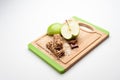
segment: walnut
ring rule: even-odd
[[[63,56],[64,55],[63,44],[63,40],[60,34],[56,34],[54,35],[53,36],[53,41],[48,42],[46,45],[47,48],[52,52],[53,52],[53,54],[59,58]]]

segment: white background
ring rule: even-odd
[[[120,80],[120,27],[120,1],[118,0],[0,0],[0,80]],[[85,57],[76,64],[68,71],[64,74],[60,74],[57,72],[38,57],[34,54],[28,50],[27,45],[30,42],[40,36],[46,33],[47,28],[51,23],[58,22],[62,22],[66,19],[67,19],[73,16],[77,16],[102,27],[106,29],[110,32],[110,37],[96,48],[92,51]]]

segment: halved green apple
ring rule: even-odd
[[[66,22],[61,29],[61,33],[64,38],[68,40],[75,38],[79,35],[80,29],[78,23],[74,21],[66,21]]]

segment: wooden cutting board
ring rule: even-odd
[[[89,52],[93,49],[99,44],[103,41],[109,36],[109,32],[104,29],[101,28],[92,24],[77,17],[76,17],[71,18],[77,21],[75,22],[78,22],[80,26],[80,33],[77,38],[79,47],[74,49],[70,49],[70,53],[69,55],[67,54],[59,59],[50,52],[46,47],[46,43],[47,43],[52,40],[52,37],[47,35],[43,35],[43,36],[38,38],[30,43],[29,44],[28,46],[30,50],[36,54],[42,59],[46,62],[56,70],[61,73],[64,73],[66,71],[78,61],[83,57]],[[65,44],[69,44],[65,41],[67,40],[64,40]]]

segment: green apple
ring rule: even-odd
[[[74,21],[66,21],[66,22],[61,29],[61,33],[64,38],[68,40],[72,39],[78,36],[80,31],[80,29],[78,23]]]
[[[52,24],[48,27],[47,32],[48,35],[59,34],[61,33],[61,29],[63,25],[64,24],[58,23],[54,23]]]

